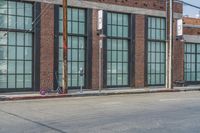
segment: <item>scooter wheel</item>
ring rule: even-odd
[[[46,94],[46,90],[45,89],[41,89],[40,92],[41,95],[45,95]]]

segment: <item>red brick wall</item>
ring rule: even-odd
[[[200,19],[198,18],[191,18],[185,17],[184,19],[183,17],[183,22],[185,25],[189,25],[200,26]],[[189,35],[200,35],[200,28],[192,27],[184,27],[184,31],[183,29],[184,34]]]
[[[145,59],[144,61],[145,57],[145,16],[143,15],[136,15],[135,20],[136,21],[135,24],[135,81],[132,82],[135,82],[135,87],[144,87],[145,85]]]
[[[173,50],[173,55],[174,53],[173,58],[174,56],[173,61],[173,69],[174,67],[173,71],[174,69],[173,74],[173,81],[180,80],[184,80],[184,46],[183,42],[180,42],[182,41],[176,39],[177,29],[177,24],[175,20],[174,27],[174,36],[173,47],[174,45]]]
[[[105,3],[112,4],[121,5],[133,7],[135,7],[147,9],[163,10],[166,10],[166,1],[164,0],[163,2],[160,0],[85,0],[88,1],[96,2]],[[175,4],[174,5],[174,11],[180,13],[182,13],[182,4],[177,3]]]
[[[53,88],[53,79],[54,73],[53,75],[54,65],[54,5],[51,5],[42,3],[41,6],[41,12],[43,12],[43,14],[41,16],[41,22],[40,20],[41,25],[41,29],[40,34],[41,34],[40,41],[41,46],[40,47],[40,88]]]
[[[97,34],[97,22],[98,10],[93,10],[92,17],[93,18],[92,23],[92,40],[93,38],[92,43],[92,89],[97,89],[99,86],[99,36]]]

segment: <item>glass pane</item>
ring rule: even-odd
[[[128,26],[128,15],[123,15],[123,24],[124,26]]]
[[[16,16],[8,16],[8,28],[15,29],[16,29]]]
[[[7,75],[0,75],[0,88],[7,88]],[[1,70],[0,69],[0,71],[1,71]]]
[[[15,75],[8,75],[8,88],[15,88]]]
[[[78,34],[78,22],[73,22],[72,25],[72,33],[77,34]]]
[[[85,34],[85,23],[79,23],[79,34]]]
[[[33,17],[32,16],[32,4],[27,4],[26,2],[25,7],[25,16]]]
[[[23,75],[17,75],[16,79],[17,83],[17,88],[23,88],[24,86],[23,87],[24,80]]]
[[[32,86],[32,76],[30,75],[25,75],[25,88],[31,88]]]
[[[24,44],[24,33],[17,33],[17,45],[19,45],[23,46]]]
[[[77,86],[78,84],[78,76],[76,75],[72,75],[72,86]]]
[[[16,55],[16,47],[12,46],[9,46],[8,49],[8,59],[15,59]]]
[[[6,74],[7,72],[7,61],[5,60],[0,60],[0,74]]]
[[[85,17],[84,10],[80,10],[79,8],[79,21],[85,22],[83,21],[85,21]]]
[[[122,25],[123,23],[123,15],[122,14],[118,14],[118,25]]]
[[[25,47],[24,51],[25,49],[25,60],[32,60],[32,48],[30,47]]]
[[[72,20],[74,21],[78,21],[78,9],[72,9],[72,17],[73,15]]]
[[[25,29],[31,31],[32,29],[32,18],[25,18]]]
[[[25,61],[25,73],[27,74],[31,74],[32,72],[32,62],[30,61]]]
[[[24,67],[24,62],[22,61],[17,61],[17,73],[19,74],[23,74],[24,72],[23,73]]]
[[[23,60],[24,58],[24,48],[22,47],[17,47],[17,59],[19,59]]]
[[[9,32],[8,35],[8,45],[16,45],[16,33],[12,32]]]
[[[0,30],[0,45],[7,45],[7,32],[1,32]]]
[[[0,15],[0,28],[7,28],[7,15]]]
[[[17,3],[17,15],[24,16],[24,3],[18,2]]]
[[[0,13],[5,14],[7,14],[7,1],[6,0],[2,0],[0,4],[0,10],[1,8]]]
[[[16,15],[16,2],[8,1],[8,13],[14,15]]]
[[[32,46],[32,34],[26,33],[25,34],[25,46]]]
[[[63,33],[63,21],[59,21],[59,32],[62,33]],[[69,25],[68,29],[70,29],[71,26]],[[69,23],[68,22],[68,24],[69,24]]]
[[[8,74],[15,74],[15,68],[16,70],[15,62],[16,61],[8,61]]]
[[[17,17],[17,29],[24,29],[24,17]]]
[[[7,46],[0,46],[0,59],[7,59]]]

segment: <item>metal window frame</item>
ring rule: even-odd
[[[184,45],[184,81],[185,79],[187,83],[190,84],[197,85],[195,84],[200,84],[200,81],[197,80],[197,72],[198,74],[197,69],[197,64],[198,64],[200,64],[200,62],[198,63],[197,60],[197,55],[200,55],[200,53],[197,52],[197,46],[199,45],[200,47],[200,43],[186,42]],[[185,65],[189,63],[190,64],[192,64],[190,63],[195,64],[195,71],[193,72],[190,67],[190,72],[185,72]],[[191,62],[191,59],[190,62],[187,62],[185,59],[186,54],[190,54],[188,55],[194,54],[195,56],[195,62]],[[195,47],[195,52],[190,52],[192,51],[188,52],[188,50],[186,53],[185,49],[185,45],[187,48],[187,45],[194,45]],[[191,78],[190,76],[190,80],[187,80],[185,76],[187,74],[189,73],[191,77],[192,73],[195,73],[195,80],[193,81],[192,82]]]
[[[9,46],[14,46],[15,48],[15,59],[4,59],[7,63],[7,73],[5,74],[0,74],[2,75],[6,75],[7,77],[7,83],[6,88],[0,88],[0,92],[4,92],[23,91],[33,91],[34,85],[33,76],[34,78],[34,50],[34,45],[35,41],[34,30],[32,31],[27,31],[25,28],[25,18],[28,16],[25,16],[25,4],[35,4],[32,2],[23,2],[19,0],[9,0],[5,2],[7,2],[7,5],[9,1],[16,2],[15,5],[17,7],[17,3],[19,2],[24,4],[24,15],[22,16],[24,21],[24,29],[17,29],[17,16],[21,16],[22,15],[17,15],[17,8],[16,9],[16,15],[9,15],[8,11],[8,7],[10,6],[7,6],[7,13],[5,15],[7,16],[7,20],[8,20],[8,16],[15,16],[16,20],[15,24],[16,26],[16,28],[14,29],[9,28],[7,22],[7,27],[5,28],[0,28],[0,31],[5,32],[14,32],[15,34],[15,39],[17,42],[17,33],[22,33],[24,37],[23,43],[24,42],[25,44],[25,33],[31,33],[32,37],[32,46],[24,46],[26,45],[21,46],[17,46],[17,44],[13,45],[8,45],[8,41],[6,45],[0,45],[2,46],[6,46],[7,48],[7,57],[8,55],[8,50]],[[8,61],[15,61],[15,66],[17,66],[17,62],[19,61],[23,61],[24,62],[23,67],[23,74],[17,74],[17,67],[15,67],[15,73],[13,74],[9,74],[8,71]],[[31,47],[32,49],[32,59],[30,60],[25,60],[25,48],[27,47]],[[31,74],[26,74],[25,71],[25,61],[31,61],[32,63],[32,69]],[[8,85],[8,76],[11,75],[15,76],[15,88],[9,88]],[[17,49],[18,47],[22,47],[24,52],[23,60],[19,59],[17,59]],[[17,88],[17,75],[22,75],[23,77],[23,88]],[[27,75],[31,76],[31,88],[26,88],[25,85],[25,76]],[[33,21],[34,17],[35,13],[34,14],[35,9],[33,5],[32,7],[32,17],[28,17],[28,18],[32,18]],[[8,37],[9,37],[7,33],[7,41],[9,40]],[[32,28],[34,28],[33,26]],[[3,60],[2,58],[1,60]]]
[[[85,26],[85,33],[83,34],[77,34],[69,33],[68,35],[72,37],[83,37],[85,41],[84,52],[85,56],[84,61],[72,61],[75,62],[84,63],[84,84],[83,88],[91,88],[91,74],[92,76],[91,67],[91,62],[92,56],[91,58],[92,40],[92,30],[91,26],[92,10],[90,9],[75,7],[70,6],[69,8],[76,9],[84,10],[85,12],[85,22],[84,20]],[[60,22],[59,15],[59,8],[63,6],[60,6],[56,5],[55,12],[55,16],[57,16],[55,19],[55,41],[54,43],[58,45],[55,45],[54,65],[55,71],[59,72],[58,71],[59,63],[60,62],[59,57],[59,49],[63,49],[61,48],[59,48],[59,36],[63,35],[63,34],[59,32],[59,20]],[[79,84],[79,80],[77,83],[77,85],[78,86],[68,86],[69,89],[77,89],[81,87],[78,84]],[[57,87],[58,85],[54,76],[54,87]],[[79,51],[79,48],[72,48],[74,49],[78,49]],[[72,72],[70,75],[74,75]],[[80,75],[78,74],[74,74],[78,76]],[[72,20],[71,22],[73,22]],[[77,22],[79,22],[78,20]],[[68,74],[69,76],[69,73]]]
[[[134,39],[135,37],[131,29],[136,27],[133,26],[134,18],[135,18],[132,14],[117,12],[109,11],[105,11],[104,14],[104,27],[103,31],[106,36],[107,34],[107,25],[108,27],[107,20],[107,14],[110,13],[126,15],[128,16],[128,37],[123,37],[111,36],[107,36],[103,41],[103,74],[104,72],[103,79],[103,87],[106,88],[110,88],[127,87],[135,85],[132,82],[132,81],[134,78],[133,73],[135,72],[132,69],[134,60],[133,55],[134,43]],[[118,39],[124,41],[122,40],[127,40],[128,42],[128,51],[127,49],[128,55],[128,61],[125,63],[128,63],[128,73],[126,73],[128,77],[128,84],[126,85],[111,85],[107,85],[107,74],[108,76],[107,69],[107,62],[108,64],[107,57],[107,51],[108,53],[107,46],[107,39]],[[124,26],[123,24],[121,25],[116,24],[115,26]],[[123,73],[119,73],[122,74],[122,78],[124,74]],[[117,82],[117,75],[116,77],[116,84]],[[123,77],[122,79],[122,84],[123,84]],[[122,30],[122,35],[123,33],[123,28]],[[118,51],[119,50],[115,50],[113,51]],[[108,24],[111,25],[112,27],[112,24]],[[111,50],[112,53],[113,50]],[[119,63],[118,60],[117,63]],[[110,73],[111,75],[113,74],[111,73]],[[112,22],[112,17],[111,20]],[[124,51],[123,49],[122,52]],[[116,32],[118,32],[117,30]],[[118,72],[117,74],[119,74]]]
[[[159,18],[161,19],[160,23],[162,20],[163,19],[164,19],[165,25],[165,29],[159,29],[160,31],[164,30],[165,35],[166,33],[166,23],[165,19],[166,19],[165,17],[151,16],[147,15],[146,17],[145,15],[145,32],[146,30],[145,35],[145,86],[163,86],[165,85],[165,81],[166,71],[165,73],[166,67],[166,62],[165,64],[166,60],[163,64],[164,64],[164,73],[154,73],[155,76],[159,74],[160,76],[164,74],[164,84],[149,84],[148,82],[148,78],[149,74],[153,74],[151,73],[149,73],[148,70],[148,63],[149,65],[148,58],[148,44],[149,42],[153,42],[158,43],[156,42],[163,43],[164,43],[165,48],[165,52],[160,52],[162,51],[158,52],[161,53],[159,54],[164,53],[164,58],[165,60],[166,52],[166,37],[165,40],[151,39],[147,38],[149,37],[149,18],[155,18],[155,19]],[[156,30],[157,29],[159,28],[152,28]],[[155,39],[156,37],[156,31],[155,33]],[[155,62],[154,62],[154,64],[159,64]],[[160,65],[163,63],[159,62]],[[155,24],[156,26],[156,21]],[[160,25],[161,27],[161,22]],[[161,51],[161,46],[160,49]],[[161,69],[160,70],[161,72]],[[160,80],[161,82],[161,79]]]

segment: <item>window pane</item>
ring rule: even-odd
[[[17,47],[17,59],[19,59],[23,60],[24,58],[24,48],[22,47]]]
[[[32,16],[32,4],[25,4],[25,16],[33,17]]]
[[[0,13],[3,14],[7,14],[7,1],[3,0],[2,2],[1,0],[0,6],[0,10],[1,8]]]
[[[0,59],[7,59],[7,46],[0,46]]]
[[[32,18],[25,18],[25,29],[28,30],[32,30]]]
[[[23,75],[17,75],[17,79],[16,77],[17,83],[17,88],[23,88],[24,86],[23,87],[24,80]]]
[[[8,75],[8,88],[15,88],[15,75]]]
[[[8,59],[15,59],[16,55],[16,48],[13,46],[9,46],[8,49]]]
[[[8,28],[15,29],[16,29],[16,16],[8,16]]]
[[[17,15],[24,16],[24,3],[18,2],[17,3]]]
[[[32,86],[32,76],[30,75],[25,75],[25,88],[31,88]]]
[[[12,32],[9,32],[8,35],[8,45],[16,45],[16,33]]]
[[[25,60],[31,60],[32,58],[32,48],[30,47],[25,47],[24,51],[25,49]]]
[[[22,61],[17,61],[17,73],[19,74],[23,74],[24,72],[23,73],[24,67],[24,62]]]
[[[30,61],[25,61],[25,73],[27,74],[31,74],[32,72],[32,62]]]
[[[32,46],[32,34],[26,33],[25,34],[25,46]]]
[[[7,28],[7,16],[5,15],[0,15],[0,28]]]
[[[0,88],[7,88],[7,75],[0,75]]]
[[[15,70],[16,68],[15,63],[17,62],[13,61],[8,61],[8,73],[11,74],[15,74]]]
[[[19,45],[23,46],[24,44],[24,34],[22,33],[17,33],[17,45]]]
[[[14,2],[8,1],[8,13],[14,15],[16,15],[16,2]]]
[[[24,29],[24,17],[17,17],[17,29]]]
[[[0,60],[0,74],[6,74],[7,72],[7,61],[5,60]]]

